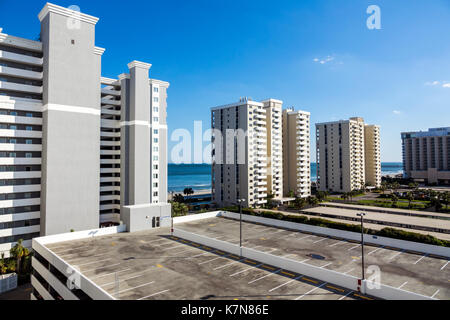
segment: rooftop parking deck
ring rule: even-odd
[[[243,246],[265,252],[278,256],[296,260],[309,264],[361,278],[361,246],[359,242],[332,238],[314,234],[295,231],[252,223],[243,222]],[[381,283],[397,288],[439,299],[450,299],[450,265],[447,258],[387,247],[369,245],[365,245],[365,266],[378,266],[381,271]],[[239,221],[218,217],[205,220],[194,221],[180,225],[180,229],[235,244],[239,244]]]
[[[142,232],[117,234],[50,244],[46,246],[69,264],[76,267],[88,278],[117,299],[141,300],[164,299],[174,300],[195,299],[225,299],[230,300],[287,299],[306,300],[310,299],[335,300],[372,299],[371,298],[322,281],[283,270],[248,259],[243,258],[181,239],[170,236],[170,229],[162,229]],[[208,227],[211,222],[203,220],[198,226]],[[213,219],[214,223],[230,223],[224,219]],[[186,228],[191,228],[190,223]]]

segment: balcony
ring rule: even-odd
[[[0,60],[15,62],[20,63],[27,64],[35,66],[42,66],[43,64],[43,59],[41,58],[33,57],[25,55],[13,53],[6,51],[0,50]]]
[[[8,82],[4,81],[0,81],[0,89],[2,89],[12,91],[22,92],[27,93],[42,94],[42,87],[38,86],[23,84]]]
[[[12,76],[14,77],[26,79],[38,80],[42,80],[43,76],[43,72],[38,72],[21,69],[9,67],[0,66],[0,75]]]

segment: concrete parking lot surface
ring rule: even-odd
[[[56,243],[46,246],[71,265],[77,267],[87,277],[117,299],[150,300],[170,299],[224,299],[229,300],[282,299],[303,300],[314,299],[329,300],[372,299],[367,297],[322,281],[262,264],[257,261],[249,260],[181,239],[169,236],[170,229],[163,229],[132,233],[123,233],[88,239]],[[231,233],[223,238],[233,238],[235,222],[222,219],[214,219],[210,221],[202,220],[195,224],[180,224],[181,227],[210,230],[212,222],[215,226],[228,226]]]
[[[245,222],[243,222],[243,245],[260,251],[301,261],[316,266],[359,277],[361,276],[361,247],[360,243],[327,237]],[[441,257],[424,255],[417,252],[409,252],[392,248],[365,245],[365,262],[366,268],[371,265],[380,267],[381,273],[381,283],[438,299],[450,299],[450,264],[447,258]],[[218,217],[205,220],[200,220],[182,224],[176,228],[236,244],[239,244],[239,221]]]

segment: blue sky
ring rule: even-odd
[[[400,131],[425,130],[429,127],[450,126],[450,83],[450,26],[450,0],[340,0],[246,1],[216,0],[190,1],[73,0],[53,2],[61,6],[78,5],[82,12],[99,17],[96,45],[107,49],[103,57],[102,76],[114,77],[127,70],[126,64],[134,59],[152,63],[151,77],[169,81],[168,122],[170,132],[177,128],[193,129],[193,121],[202,120],[204,129],[210,128],[210,107],[237,101],[242,95],[258,100],[270,97],[283,100],[286,107],[291,106],[312,112],[312,123],[344,119],[353,116],[365,117],[366,122],[381,125],[382,161],[401,161]],[[34,39],[39,35],[39,22],[37,16],[45,1],[0,0],[0,24],[4,33]],[[366,27],[367,7],[373,3],[381,8],[381,30],[370,30]],[[312,155],[315,160],[315,146],[312,138]],[[170,149],[176,142],[169,142]]]

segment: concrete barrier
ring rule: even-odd
[[[325,269],[307,264],[294,260],[273,255],[252,249],[243,247],[241,248],[237,245],[178,229],[174,229],[174,236],[213,248],[229,253],[253,260],[289,271],[295,272],[302,275],[313,278],[348,289],[358,291],[358,278],[340,273],[332,270]],[[436,300],[429,297],[384,285],[381,284],[378,288],[369,288],[367,280],[362,283],[362,293],[383,299],[390,300]]]
[[[280,220],[242,214],[243,221],[253,222],[271,226],[301,231],[309,232],[322,235],[347,239],[348,240],[360,241],[362,237],[360,233],[346,231],[303,224]],[[432,245],[415,242],[396,239],[364,234],[364,241],[367,243],[383,246],[390,247],[424,253],[450,258],[450,247],[445,247]],[[239,219],[239,214],[230,212],[220,211],[217,215],[233,219]]]
[[[208,212],[206,213],[194,214],[185,216],[175,217],[173,219],[173,223],[174,225],[177,224],[189,222],[199,220],[211,218],[216,217],[222,212],[220,211],[216,211],[212,212]]]

